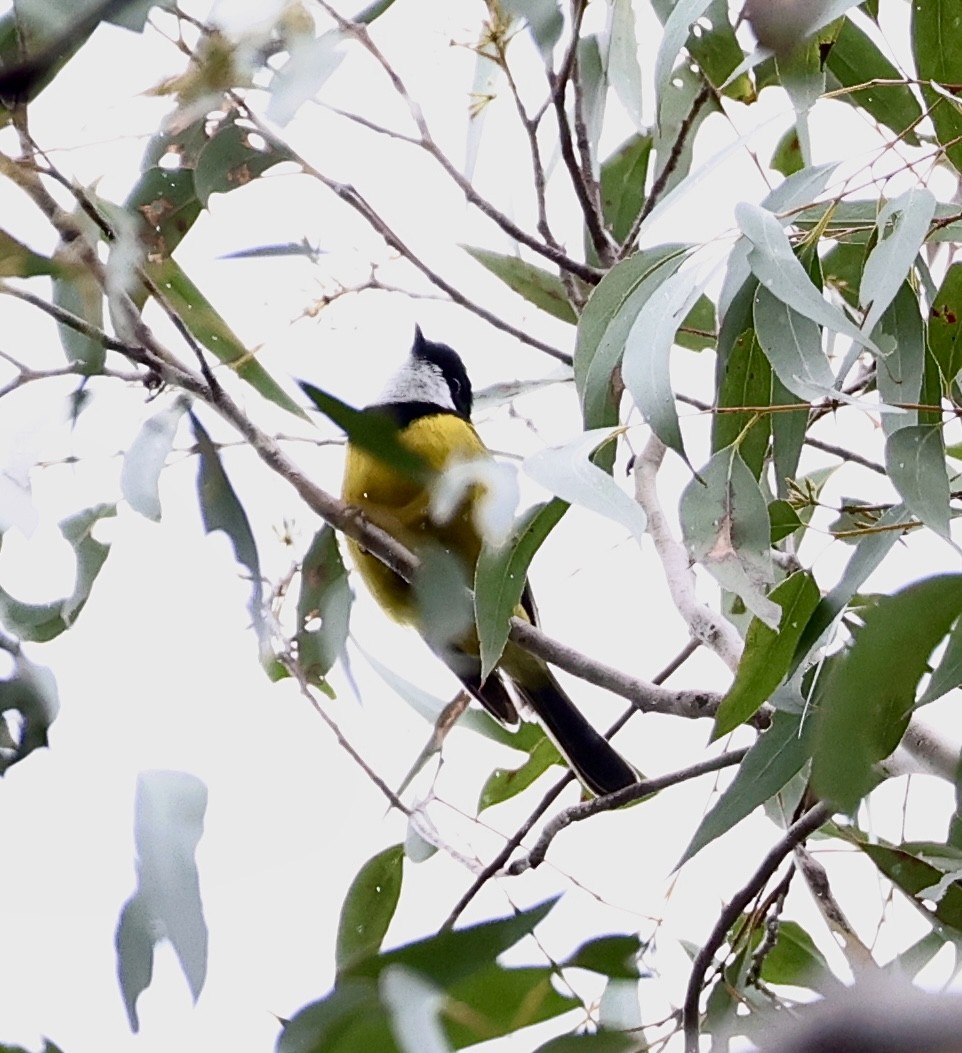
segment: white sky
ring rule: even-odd
[[[223,535],[204,537],[194,497],[195,461],[178,453],[162,476],[163,524],[150,524],[125,507],[97,533],[113,540],[113,550],[75,629],[27,653],[56,672],[62,704],[50,747],[10,770],[0,787],[3,838],[0,1041],[36,1047],[45,1034],[67,1053],[101,1048],[123,1053],[222,1048],[245,1053],[272,1047],[279,1017],[324,994],[332,978],[334,929],[345,888],[365,858],[404,836],[404,826],[290,684],[270,685],[260,671],[246,614],[247,590]],[[477,388],[510,377],[557,376],[556,365],[451,305],[384,294],[342,299],[313,319],[302,311],[336,281],[364,280],[367,262],[389,254],[320,187],[306,178],[277,173],[244,190],[216,198],[176,255],[227,320],[279,379],[305,377],[358,405],[375,394],[408,345],[414,322],[461,350]],[[723,901],[747,877],[775,828],[756,815],[684,870],[666,904],[671,870],[710,800],[711,780],[701,780],[624,815],[604,816],[560,837],[541,871],[487,887],[464,920],[500,914],[565,887],[569,892],[544,929],[546,944],[556,958],[596,931],[651,931],[650,916],[665,917],[656,964],[667,982],[651,981],[650,1005],[678,997],[686,963],[676,940],[701,940]],[[211,943],[207,986],[194,1009],[171,951],[161,947],[152,988],[140,999],[141,1033],[131,1037],[115,979],[113,935],[119,909],[133,889],[133,791],[139,770],[179,768],[203,778],[211,796],[198,862]],[[149,412],[141,391],[101,382],[95,403],[72,432],[53,410],[72,384],[33,385],[6,403],[0,419],[0,457],[48,462],[77,454],[81,463],[43,468],[31,476],[39,523],[29,537],[11,530],[0,553],[0,581],[25,601],[61,596],[72,584],[72,562],[54,524],[77,509],[119,497],[120,456]],[[651,677],[686,640],[650,549],[590,513],[573,510],[547,545],[533,572],[546,630],[599,658]],[[33,109],[32,132],[62,169],[112,200],[123,199],[134,180],[143,146],[171,104],[143,93],[182,67],[183,57],[154,33],[139,37],[103,27]],[[510,246],[408,149],[387,144],[308,105],[284,134],[328,175],[355,181],[437,269],[514,322],[570,351],[574,333],[508,297],[456,248],[460,241],[505,250]],[[453,159],[463,154],[465,99],[472,72],[468,44],[477,30],[479,3],[434,4],[429,27],[387,15],[381,37]],[[511,757],[463,730],[449,737],[431,816],[456,851],[486,859],[534,806],[530,795],[471,820],[476,791],[492,766]],[[331,712],[350,741],[391,785],[399,784],[430,731],[353,652],[361,706],[339,672]],[[266,572],[277,581],[304,550],[317,525],[280,482],[241,451],[226,453],[225,465],[252,518]],[[734,202],[760,199],[768,188],[742,150],[694,197],[667,215],[649,242],[730,237]],[[479,422],[490,446],[522,455],[571,437],[578,427],[573,391],[567,386],[517,400],[517,415],[484,412]],[[471,879],[462,865],[443,854],[409,869],[391,944],[433,932]],[[619,743],[642,771],[659,774],[702,758],[709,725],[637,718]],[[360,597],[357,640],[408,678],[447,699],[454,685],[410,633],[388,624]],[[507,101],[491,107],[477,180],[526,220],[525,184],[507,169],[519,145],[507,140]],[[0,300],[0,347],[41,367],[63,361],[52,329],[21,304]],[[835,103],[832,122],[815,133],[816,161],[848,157],[863,174],[872,140],[864,123]],[[869,867],[854,857],[834,862],[853,922],[870,942],[883,902]],[[756,124],[764,128],[751,145],[764,161],[791,118],[784,96],[771,91],[750,111],[734,111],[739,133]],[[330,251],[315,269],[301,260],[220,261],[225,252],[304,237]],[[872,583],[882,589],[946,564],[949,550],[927,535],[905,545],[906,562]],[[3,227],[42,251],[54,247],[42,224],[9,187],[0,186]],[[942,787],[909,808],[913,836],[942,836],[951,795]],[[347,106],[367,105],[378,81],[346,62],[327,88]],[[339,485],[340,451],[295,444],[292,454],[331,490]],[[808,551],[820,583],[830,584],[850,550],[815,537]],[[874,814],[882,832],[897,838],[904,781],[880,790]],[[721,663],[700,654],[673,683],[724,688]],[[922,930],[906,906],[894,904],[898,924],[878,944],[882,959]],[[709,391],[711,364],[682,354],[675,377],[687,391]],[[571,691],[602,726],[622,705],[585,684]],[[713,117],[698,155],[703,161],[735,138],[729,122]],[[248,395],[245,402],[262,426],[293,432],[297,426]],[[831,938],[797,892],[791,906],[821,945]],[[685,417],[686,440],[703,452],[708,421]],[[688,479],[674,460],[665,471],[666,504]],[[852,426],[870,448],[876,440],[874,421],[860,417]],[[865,488],[841,471],[829,496]],[[625,123],[605,136],[610,149],[627,133]],[[290,519],[293,546],[278,540]]]

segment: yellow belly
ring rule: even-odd
[[[429,484],[401,475],[365,450],[348,444],[342,496],[345,502],[361,510],[370,521],[390,534],[416,554],[430,541],[441,546],[462,562],[468,582],[472,581],[481,545],[471,512],[472,504],[478,495],[479,487],[471,487],[455,513],[446,523],[439,524],[431,520]],[[472,459],[489,455],[473,427],[463,419],[451,414],[439,414],[419,418],[400,431],[399,440],[415,453],[434,471],[440,472],[452,461]],[[416,624],[418,619],[410,585],[354,541],[349,539],[348,545],[353,559],[365,583],[380,606],[398,621]]]

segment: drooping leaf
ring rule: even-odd
[[[122,909],[116,933],[117,966],[121,989],[132,1031],[138,1031],[137,999],[151,982],[154,947],[160,938],[168,939],[175,951],[195,1002],[206,979],[208,934],[201,900],[195,854],[202,833],[207,801],[207,788],[196,776],[176,771],[145,771],[137,777],[134,833],[137,858],[137,889]]]
[[[766,953],[761,966],[760,977],[767,983],[787,985],[808,988],[824,994],[840,990],[841,984],[832,973],[827,961],[807,931],[796,922],[781,917],[778,922],[777,935],[774,944]]]
[[[59,269],[55,261],[36,252],[4,230],[0,230],[0,278],[13,277],[28,277],[57,274]]]
[[[885,125],[909,145],[918,145],[918,139],[913,128],[923,116],[917,98],[908,85],[904,83],[902,74],[879,50],[870,38],[847,17],[842,21],[827,53],[826,62],[829,71],[842,87],[869,86],[839,97],[862,108],[881,124]]]
[[[464,245],[464,249],[469,255],[522,297],[553,317],[572,324],[577,324],[577,317],[568,298],[564,285],[559,277],[516,256],[503,254],[480,248]]]
[[[866,254],[866,245],[850,242],[837,242],[821,259],[824,283],[826,288],[831,288],[844,298],[848,304],[854,307],[859,304],[859,291]]]
[[[556,498],[546,503],[534,506],[523,515],[505,543],[497,548],[487,545],[483,547],[475,570],[474,593],[475,616],[478,632],[482,665],[481,680],[485,680],[499,660],[507,641],[511,619],[519,605],[531,561],[545,539],[567,510],[569,504]]]
[[[141,236],[150,260],[157,261],[167,259],[190,229],[200,213],[202,206],[196,195],[193,174],[189,169],[180,169],[153,167],[144,172],[124,203],[125,211],[139,219]]]
[[[130,506],[140,514],[153,521],[159,522],[161,518],[161,507],[159,495],[159,478],[173,444],[181,417],[187,408],[187,403],[178,397],[171,405],[148,419],[124,455],[120,481],[122,494]]]
[[[923,97],[939,143],[943,149],[946,157],[956,169],[962,171],[962,117],[957,104],[934,90],[928,83],[932,81],[946,87],[962,84],[962,55],[955,44],[957,28],[955,20],[958,13],[950,0],[930,0],[930,2],[912,4],[911,39],[913,55]]]
[[[654,80],[656,100],[656,108],[660,114],[663,98],[667,89],[677,57],[688,40],[692,24],[703,15],[710,4],[711,0],[677,0],[664,23],[664,29],[654,65]]]
[[[99,282],[79,257],[75,245],[61,241],[51,261],[55,270],[52,286],[52,300],[55,305],[102,331],[104,324],[104,291]],[[65,324],[58,323],[58,335],[69,362],[82,364],[87,375],[96,375],[102,372],[107,352],[101,342]],[[86,241],[96,246],[100,236],[100,230],[79,206],[71,216]]]
[[[801,145],[797,128],[792,126],[781,137],[772,155],[770,166],[783,175],[787,176],[802,170],[805,166]]]
[[[848,337],[877,354],[877,349],[866,334],[859,330],[839,309],[824,299],[819,289],[814,285],[793,251],[790,243],[779,221],[767,210],[742,201],[736,207],[735,214],[740,227],[753,246],[749,253],[749,265],[761,283],[773,296],[805,317],[838,333]]]
[[[357,873],[348,890],[341,908],[335,947],[335,965],[339,974],[354,960],[368,957],[378,953],[398,904],[402,885],[404,852],[403,845],[397,844],[384,849],[366,862]]]
[[[626,238],[645,201],[647,176],[652,146],[652,137],[650,133],[639,133],[630,138],[609,158],[601,165],[600,182],[603,216],[616,241],[620,243]]]
[[[638,57],[638,44],[635,28],[635,15],[630,0],[613,0],[609,5],[605,40],[607,45],[604,57],[604,64],[609,82],[637,130],[643,130],[642,80]]]
[[[102,504],[83,511],[62,521],[59,527],[65,539],[73,549],[76,562],[75,584],[71,595],[63,599],[41,604],[29,604],[18,601],[0,587],[0,619],[10,631],[23,640],[34,642],[45,642],[59,635],[71,626],[88,600],[92,587],[109,553],[110,545],[92,538],[92,530],[100,519],[116,516],[116,505]]]
[[[551,53],[564,28],[564,20],[558,0],[501,0],[501,5],[505,12],[524,21],[539,49],[546,60],[550,59]]]
[[[909,283],[905,281],[873,331],[873,338],[882,351],[876,367],[876,382],[880,397],[885,404],[909,406],[920,402],[925,368],[925,332],[918,299]],[[915,425],[919,418],[918,410],[907,408],[902,414],[881,413],[882,430],[888,435],[902,427]]]
[[[927,188],[911,188],[882,207],[877,220],[878,239],[865,261],[860,289],[860,300],[866,312],[863,324],[866,331],[871,332],[891,303],[905,280],[926,237],[935,211],[936,201],[934,196]]]
[[[49,670],[32,662],[22,652],[13,656],[11,674],[0,681],[0,776],[35,750],[48,745],[47,732],[59,712],[59,699],[55,680]]]
[[[786,578],[771,592],[769,599],[781,607],[781,617],[777,629],[773,630],[756,618],[752,620],[746,633],[745,646],[734,681],[716,711],[712,738],[716,739],[750,718],[767,699],[787,674],[800,636],[820,598],[818,586],[807,571],[799,571]]]
[[[747,103],[754,100],[755,92],[750,79],[745,73],[729,81],[729,76],[743,60],[743,53],[730,20],[728,6],[725,0],[710,0],[699,17],[690,24],[685,49],[712,85],[728,97]],[[659,19],[666,23],[678,0],[655,0],[653,6]]]
[[[315,535],[301,563],[300,582],[297,604],[297,631],[295,637],[297,661],[304,676],[310,683],[320,686],[325,685],[327,674],[344,651],[348,634],[352,594],[334,530],[326,524]]]
[[[235,120],[230,120],[221,125],[200,151],[194,170],[194,187],[196,195],[202,206],[206,207],[212,193],[225,193],[245,185],[279,163],[291,159],[290,153],[273,141],[266,141],[252,129],[244,127]]]
[[[496,768],[484,783],[480,792],[477,807],[478,814],[488,808],[513,798],[535,783],[542,774],[554,765],[565,767],[565,762],[560,752],[540,726],[533,723],[522,724],[523,739],[518,735],[514,735],[519,741],[508,743],[528,753],[527,759],[517,768]]]
[[[865,623],[841,661],[835,665],[819,691],[812,783],[820,798],[833,802],[840,810],[851,811],[876,782],[871,767],[892,753],[904,733],[915,699],[916,686],[927,668],[929,656],[962,610],[962,575],[940,575],[911,585],[890,596],[883,596],[864,616]]]
[[[325,83],[340,65],[345,56],[343,47],[345,36],[340,30],[334,29],[315,37],[307,34],[292,42],[288,49],[288,59],[275,71],[269,86],[270,100],[267,107],[267,116],[281,127],[286,126],[305,103],[316,97]]]
[[[581,402],[584,425],[587,430],[617,424],[617,408],[612,389],[612,377],[621,360],[629,332],[641,308],[657,287],[681,265],[687,248],[677,245],[666,245],[650,250],[641,250],[613,267],[596,287],[586,304],[579,323],[574,362],[575,383]]]
[[[807,401],[817,401],[832,388],[835,378],[822,347],[821,332],[817,324],[776,297],[764,285],[758,284],[754,296],[753,324],[757,340],[782,385],[794,395]]]
[[[647,528],[646,518],[641,508],[615,481],[611,476],[593,463],[592,454],[604,443],[612,438],[610,429],[600,428],[583,433],[564,445],[541,451],[525,459],[524,470],[528,476],[566,502],[582,506],[622,525],[639,541]]]
[[[770,531],[767,504],[756,480],[745,464],[735,445],[716,452],[696,478],[692,479],[682,494],[679,510],[683,539],[692,559],[700,563],[725,588],[739,595],[754,614],[773,629],[779,624],[781,609],[765,595],[765,587],[774,580],[769,547]]]
[[[946,693],[962,684],[962,620],[957,620],[949,634],[945,650],[938,664],[932,673],[925,690],[919,700],[919,705],[924,705],[941,697]]]
[[[802,768],[811,755],[813,720],[801,721],[797,714],[776,711],[771,725],[757,740],[740,765],[732,782],[702,820],[676,868],[681,866],[707,845],[723,835],[782,789]]]
[[[930,528],[945,538],[949,537],[950,511],[949,507],[950,491],[942,429],[939,425],[916,425],[898,429],[888,436],[885,446],[885,460],[888,476],[908,509]]]
[[[669,371],[670,354],[679,326],[701,293],[701,287],[687,272],[677,271],[661,282],[641,307],[627,335],[622,366],[623,380],[637,407],[660,440],[687,461]]]
[[[694,146],[700,126],[712,112],[718,111],[720,107],[713,95],[709,95],[696,111],[695,102],[705,90],[704,81],[688,60],[683,60],[672,72],[660,100],[653,147],[656,158],[653,175],[655,182],[665,175],[662,192],[662,202],[676,188],[680,189],[691,172],[694,155]],[[665,172],[670,164],[670,172]]]
[[[640,973],[638,960],[643,947],[640,937],[634,935],[609,935],[596,937],[580,945],[561,965],[566,968],[583,968],[614,979],[638,980]]]
[[[276,405],[300,417],[304,416],[302,409],[280,386],[261,364],[254,353],[247,348],[174,259],[166,259],[159,261],[148,261],[145,270],[165,299],[197,341],[262,396]]]

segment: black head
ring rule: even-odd
[[[419,326],[417,326],[411,353],[412,359],[426,363],[438,369],[448,386],[455,413],[469,421],[472,410],[473,398],[470,380],[460,356],[447,345],[426,340]]]

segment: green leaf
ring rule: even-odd
[[[920,403],[925,369],[925,332],[918,297],[906,280],[878,323],[872,335],[876,343],[883,351],[883,356],[877,361],[876,380],[879,395],[885,405],[908,405]],[[882,413],[881,420],[883,430],[887,436],[902,427],[916,425],[920,416],[915,409],[907,409],[902,414]]]
[[[778,923],[777,937],[774,945],[765,956],[760,973],[761,979],[768,983],[804,987],[826,994],[840,990],[841,984],[832,974],[827,961],[807,932],[796,922],[782,918]]]
[[[236,560],[249,571],[251,582],[250,610],[256,626],[260,628],[262,617],[262,603],[263,589],[259,559],[256,544],[247,514],[225,472],[216,447],[196,416],[191,411],[189,415],[198,448],[199,460],[197,480],[198,499],[206,534],[222,530],[230,541]]]
[[[335,947],[336,970],[339,974],[354,961],[376,954],[380,949],[399,901],[402,883],[404,852],[403,845],[397,844],[387,848],[367,861],[354,878],[342,904]]]
[[[746,634],[745,648],[733,682],[716,712],[712,737],[713,741],[748,720],[769,697],[787,674],[799,639],[820,598],[820,592],[814,579],[807,571],[798,571],[785,579],[770,593],[769,599],[781,606],[781,617],[776,631],[753,617]]]
[[[939,142],[944,149],[945,156],[957,170],[962,171],[962,117],[957,104],[934,91],[926,82],[932,81],[947,88],[962,83],[962,54],[957,46],[957,8],[950,0],[928,0],[912,4],[911,42],[917,74],[921,81],[922,95]]]
[[[842,659],[834,667],[819,691],[812,783],[817,795],[849,813],[875,784],[872,766],[892,753],[904,733],[915,699],[916,686],[927,669],[929,656],[962,610],[962,575],[943,575],[923,580],[879,600],[876,606],[865,613],[865,624]]]
[[[561,965],[566,968],[583,968],[611,978],[632,980],[640,978],[638,959],[643,947],[641,940],[636,934],[630,935],[612,935],[596,937],[580,945]]]
[[[100,504],[61,521],[61,533],[73,549],[76,562],[75,584],[71,595],[61,600],[38,604],[21,603],[0,587],[0,620],[21,639],[33,642],[46,642],[61,634],[74,623],[89,597],[93,584],[109,553],[110,545],[93,539],[91,532],[100,519],[114,517],[116,513],[116,505]]]
[[[564,20],[558,0],[501,0],[501,5],[505,12],[517,18],[524,20],[543,56],[548,57],[560,37],[564,27]]]
[[[842,22],[827,54],[826,63],[828,69],[842,87],[854,87],[875,81],[884,82],[840,96],[842,100],[862,108],[881,124],[889,128],[906,143],[914,146],[919,144],[913,128],[923,115],[916,96],[904,81],[903,75],[879,50],[868,36],[847,17]]]
[[[10,676],[0,680],[0,776],[35,750],[48,745],[47,731],[59,712],[59,701],[56,683],[50,671],[45,667],[34,664],[21,653],[13,655],[13,667]],[[16,719],[8,721],[3,714],[16,714]]]
[[[836,291],[854,308],[859,304],[859,289],[866,256],[866,248],[863,244],[848,242],[837,242],[821,259],[824,284]]]
[[[773,547],[792,534],[804,524],[794,507],[788,502],[784,500],[774,500],[769,505],[769,517],[772,529],[771,539]]]
[[[531,561],[545,539],[567,510],[569,504],[556,498],[549,502],[534,506],[523,515],[504,544],[495,548],[487,544],[483,546],[475,571],[474,592],[475,618],[479,635],[481,662],[481,681],[485,680],[500,660],[510,629],[510,620],[518,608]]]
[[[249,384],[263,397],[283,409],[303,418],[303,410],[277,383],[231,329],[173,258],[159,261],[148,261],[144,270],[161,292],[167,305],[172,308],[196,340],[205,347],[221,362],[231,367],[237,376]]]
[[[615,265],[595,288],[586,304],[579,321],[574,361],[574,375],[586,430],[613,425],[618,422],[618,413],[612,391],[612,377],[621,361],[629,331],[644,303],[661,283],[680,266],[687,251],[685,246],[667,245],[649,250],[641,250]]]
[[[919,251],[926,239],[936,206],[935,196],[928,189],[914,187],[882,206],[876,222],[878,237],[865,262],[860,287],[860,301],[866,312],[862,324],[867,331],[873,330],[893,300],[912,269]]]
[[[677,58],[688,40],[692,24],[701,17],[709,6],[711,0],[678,0],[663,20],[663,31],[654,66],[654,80],[656,99],[656,110],[660,113],[663,97],[668,90],[669,84]]]
[[[5,231],[0,229],[0,278],[13,277],[31,277],[41,275],[53,275],[58,273],[59,267],[54,260],[37,253]]]
[[[932,673],[925,690],[919,700],[919,705],[927,704],[941,697],[950,690],[962,685],[962,620],[957,620],[949,634],[945,650],[938,664]]]
[[[389,1015],[379,1000],[377,984],[371,980],[341,980],[329,995],[302,1008],[284,1026],[276,1044],[276,1053],[357,1053],[362,1050],[378,1051],[378,1053],[399,1053],[393,1034]]]
[[[456,930],[445,930],[435,935],[362,960],[350,962],[341,975],[350,978],[377,978],[388,966],[401,965],[420,972],[429,980],[445,988],[468,978],[487,968],[496,957],[530,933],[547,915],[558,900],[554,898],[505,918],[488,921]]]
[[[343,430],[351,443],[372,454],[389,466],[414,478],[427,478],[428,470],[424,461],[405,446],[398,438],[398,426],[388,415],[371,409],[359,410],[352,407],[326,392],[302,380],[299,385],[315,407]]]
[[[639,130],[643,128],[642,78],[638,58],[638,43],[636,31],[636,18],[630,0],[611,0],[608,9],[608,23],[605,38],[606,47],[603,61],[606,77],[634,126]]]
[[[645,201],[647,176],[652,146],[651,133],[633,135],[601,165],[600,180],[603,217],[615,240],[620,243],[626,238]]]
[[[553,765],[566,766],[560,752],[538,724],[527,723],[521,728],[529,742],[522,746],[522,741],[508,743],[520,749],[524,748],[528,754],[526,761],[516,769],[497,768],[489,776],[480,792],[477,808],[478,814],[488,808],[517,796],[530,786]]]
[[[816,401],[832,388],[835,378],[822,346],[821,330],[817,324],[776,297],[763,285],[759,284],[755,291],[753,320],[756,337],[781,384],[794,395],[807,401]]]
[[[698,351],[715,346],[717,339],[717,318],[714,304],[706,295],[701,294],[686,315],[675,337],[676,344],[689,350]]]
[[[778,625],[782,611],[765,595],[764,587],[774,580],[769,547],[770,529],[767,505],[756,480],[742,459],[736,447],[732,446],[716,452],[702,471],[686,487],[681,498],[679,510],[683,539],[692,558],[701,564],[723,587],[739,595],[754,615],[773,628]]]
[[[244,127],[232,119],[221,125],[200,151],[194,170],[194,187],[196,195],[202,206],[207,207],[212,193],[225,193],[243,186],[255,179],[277,164],[292,159],[290,151],[278,146],[276,140],[266,140],[251,128]]]
[[[449,1043],[456,1049],[514,1034],[525,1028],[578,1008],[582,1003],[573,995],[560,993],[553,984],[557,973],[549,966],[508,968],[491,961],[488,967],[449,987],[441,1011],[442,1020]]]
[[[190,169],[153,167],[144,172],[124,203],[126,211],[139,219],[140,236],[146,248],[149,261],[167,260],[201,213],[202,206],[196,195],[193,174]]]
[[[733,72],[743,60],[744,54],[733,29],[726,0],[712,0],[703,11],[703,17],[696,28],[689,23],[689,35],[684,47],[713,86],[732,99],[747,103],[754,101],[755,93],[750,78],[743,74],[726,83]],[[653,5],[660,20],[665,22],[671,9],[676,5],[676,0],[656,0]]]
[[[141,771],[137,781],[134,828],[137,866],[137,889],[122,909],[115,937],[119,980],[132,1031],[138,1031],[137,999],[151,982],[154,945],[163,938],[172,945],[196,1003],[206,978],[208,933],[203,914],[195,854],[202,833],[207,801],[207,787],[192,774],[174,771]]]
[[[932,303],[928,325],[928,337],[929,347],[941,374],[944,387],[947,391],[955,381],[962,367],[962,263],[956,262],[949,267]]]
[[[805,165],[801,150],[797,128],[793,126],[786,131],[780,139],[774,150],[769,166],[786,177],[803,169]]]
[[[147,420],[125,454],[121,471],[121,490],[125,499],[134,510],[152,521],[159,522],[161,518],[161,507],[159,495],[159,478],[173,444],[181,417],[187,408],[187,402],[178,397],[171,405]]]
[[[537,1047],[532,1053],[634,1053],[639,1048],[637,1036],[615,1031],[596,1031],[589,1033],[579,1033],[556,1037]]]
[[[297,632],[295,636],[297,661],[305,678],[315,685],[323,685],[328,672],[343,653],[348,635],[352,594],[334,530],[326,524],[315,535],[301,563],[300,576],[301,580],[297,604]],[[316,628],[310,628],[316,622],[320,622]]]
[[[393,6],[394,0],[375,0],[354,17],[353,22],[360,24],[367,25],[372,23]]]
[[[655,182],[665,175],[669,163],[671,167],[663,185],[662,199],[683,182],[691,172],[694,155],[694,147],[701,124],[714,112],[720,112],[720,105],[711,95],[693,117],[695,100],[703,90],[704,84],[700,73],[692,68],[691,62],[685,59],[672,70],[660,102],[653,146],[656,158],[653,176]]]
[[[712,415],[711,449],[715,452],[739,440],[741,456],[756,479],[760,478],[767,456],[772,425],[772,415],[758,411],[772,403],[772,374],[771,367],[755,336],[751,314],[756,281],[751,277],[735,297],[725,317],[718,340],[718,356],[716,369],[717,403],[721,410],[745,409],[736,412],[720,412]]]
[[[885,445],[885,460],[888,476],[909,510],[931,529],[948,539],[950,514],[950,490],[946,464],[942,428],[938,425],[917,425],[901,428],[889,435]]]
[[[707,845],[723,835],[782,789],[802,768],[811,755],[812,720],[801,721],[798,715],[776,710],[771,727],[761,734],[740,765],[732,782],[702,820],[676,867],[678,869]]]
[[[74,246],[61,241],[56,250],[52,261],[55,271],[52,287],[52,300],[54,304],[101,330],[104,328],[104,291],[87,266],[79,261]],[[83,364],[86,375],[95,375],[102,372],[106,354],[103,344],[66,325],[58,323],[59,339],[69,362]],[[79,207],[73,211],[71,218],[91,245],[96,245],[100,236],[99,228]]]
[[[577,317],[568,298],[564,285],[559,277],[516,256],[503,254],[462,244],[464,251],[522,297],[550,315],[571,324],[577,324]]]
[[[945,845],[937,846],[915,843],[907,843],[897,846],[881,843],[869,843],[859,838],[850,838],[902,892],[915,902],[927,916],[932,917],[956,932],[962,932],[962,886],[956,881],[949,882],[933,905],[931,890],[939,885],[946,873],[962,869],[962,853]],[[938,855],[931,850],[938,849]]]

